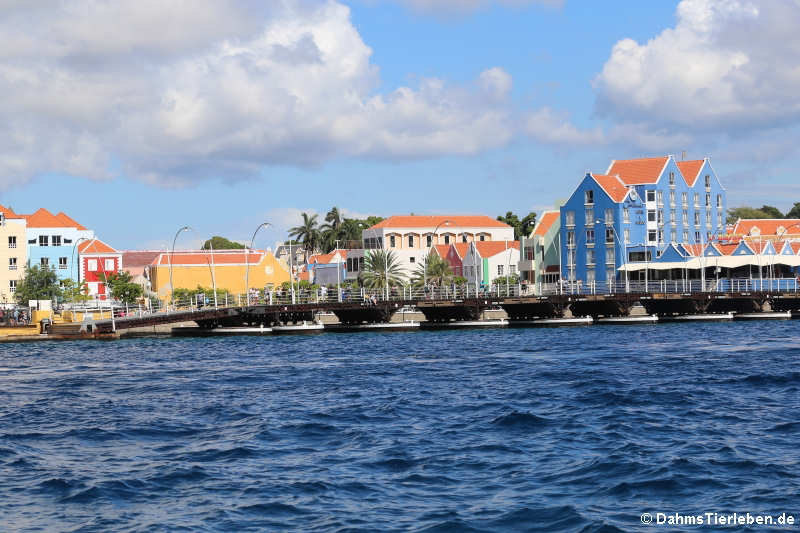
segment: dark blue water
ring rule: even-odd
[[[703,511],[800,514],[800,353],[798,322],[583,327],[579,328],[189,339],[172,339],[0,345],[0,530],[7,531],[537,531],[547,532],[697,531],[697,527],[642,526],[642,512],[695,513]],[[764,531],[756,526],[735,531]]]

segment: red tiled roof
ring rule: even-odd
[[[629,191],[621,179],[616,176],[610,175],[590,174],[595,180],[614,202],[618,203],[624,200]]]
[[[173,265],[186,265],[190,266],[199,265],[210,265],[212,262],[212,252],[203,250],[201,251],[179,252],[172,254],[169,252],[163,252],[155,259],[152,264],[158,266],[168,266],[170,263],[170,256],[172,255],[171,261]],[[219,251],[215,250],[213,253],[213,262],[216,266],[225,264],[232,265],[244,265],[246,262],[252,265],[260,263],[265,253],[263,250],[250,250],[248,259],[245,258],[245,252],[238,250],[231,250]]]
[[[79,254],[94,254],[117,253],[117,251],[99,239],[95,238],[87,241],[82,241],[78,246],[78,250]]]
[[[693,187],[699,175],[699,173],[705,161],[703,160],[694,160],[690,161],[681,161],[676,163],[686,183],[689,187]]]
[[[477,250],[481,257],[486,258],[491,257],[499,253],[504,252],[508,249],[515,249],[519,250],[519,241],[476,241],[474,243]]]
[[[792,242],[788,243],[790,244],[794,253],[796,254],[800,253],[800,242]]]
[[[656,183],[668,159],[668,155],[663,157],[632,159],[626,160],[613,160],[606,174],[611,176],[618,175],[625,185],[634,185]]]
[[[722,244],[715,245],[720,251],[724,255],[732,255],[734,251],[738,248],[738,244],[730,243]]]
[[[0,205],[0,213],[7,219],[25,219],[24,215],[19,215],[15,213],[10,209]]]
[[[442,228],[447,227],[454,229],[466,227],[474,227],[481,228],[485,227],[502,228],[510,228],[510,226],[504,223],[485,215],[395,215],[385,219],[372,227],[371,229],[392,228],[433,228],[442,223]],[[449,220],[452,224],[446,225],[443,223]]]
[[[547,232],[560,217],[560,211],[545,211],[542,215],[535,228],[533,234],[535,236],[544,236]]]
[[[60,212],[55,215],[57,219],[61,220],[69,227],[74,227],[80,230],[86,230],[88,229],[64,213]]]
[[[346,259],[347,255],[347,250],[334,250],[333,252],[326,254],[318,254],[312,255],[309,259],[308,264],[329,264],[333,259],[337,252],[342,258],[342,260]]]
[[[165,252],[162,250],[157,251],[122,251],[122,261],[125,268],[139,268],[150,265],[158,256]]]
[[[447,256],[449,250],[451,245],[443,244],[436,244],[432,246],[431,252],[435,251],[439,257],[444,258]]]
[[[734,225],[733,234],[742,236],[751,235],[773,236],[790,235],[800,235],[800,219],[741,219]],[[785,231],[778,232],[779,228],[783,228]],[[757,233],[752,232],[757,228]]]

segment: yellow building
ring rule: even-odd
[[[217,250],[213,251],[201,251],[163,252],[156,257],[149,267],[149,275],[152,289],[162,301],[170,298],[170,262],[172,266],[172,279],[176,289],[195,289],[199,286],[210,289],[215,281],[217,290],[226,290],[234,294],[244,294],[249,263],[249,288],[254,289],[263,289],[267,287],[275,287],[290,279],[288,270],[276,259],[272,253],[261,250],[250,250],[246,256],[244,250]]]
[[[26,228],[27,222],[25,218],[0,205],[0,304],[14,302],[14,295],[17,286],[24,276],[24,268],[28,261]]]

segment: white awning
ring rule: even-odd
[[[714,267],[729,268],[733,269],[745,266],[765,267],[773,265],[783,265],[795,267],[800,266],[800,256],[770,255],[739,255],[735,256],[722,256],[692,257],[685,261],[673,262],[642,262],[628,263],[620,267],[617,271],[637,271],[647,269],[651,270],[696,269]]]

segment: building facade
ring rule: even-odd
[[[525,240],[524,255],[521,264],[527,260],[533,262],[532,275],[528,280],[539,288],[547,284],[557,283],[560,277],[561,255],[560,246],[560,211],[545,211],[539,218],[538,222],[530,238]]]
[[[0,205],[0,303],[6,304],[13,303],[17,287],[24,276],[24,268],[27,263],[27,250],[26,241],[27,237],[26,226],[27,220],[22,216]]]
[[[669,244],[705,244],[724,235],[727,204],[726,193],[708,159],[677,162],[671,155],[663,157],[613,161],[605,174],[587,173],[560,211],[561,278],[565,281],[587,283],[618,282],[620,269],[627,264],[654,261]],[[631,273],[645,280],[647,269]]]
[[[465,243],[508,240],[514,241],[514,231],[511,226],[484,215],[467,216],[461,215],[411,215],[407,216],[392,216],[367,229],[363,230],[362,235],[365,249],[390,249],[398,258],[400,265],[406,276],[411,276],[434,246],[438,244],[448,245],[460,242]]]
[[[93,298],[103,300],[107,299],[107,290],[105,280],[106,276],[117,273],[123,270],[122,260],[123,254],[102,241],[94,238],[87,241],[83,241],[78,244],[79,268],[78,283],[85,282],[87,289],[87,295]]]
[[[30,215],[23,215],[26,220],[26,232],[28,259],[30,265],[45,266],[54,270],[60,279],[71,279],[78,282],[78,256],[76,252],[76,245],[83,240],[90,240],[94,238],[94,232],[86,228],[62,212],[55,215],[43,208]]]
[[[472,286],[489,288],[497,278],[517,275],[517,266],[520,260],[519,241],[509,240],[507,241],[479,241],[470,243],[469,248],[462,262],[463,266],[464,276]]]
[[[226,290],[234,294],[245,294],[246,281],[249,277],[249,287],[254,290],[275,287],[290,280],[289,273],[283,264],[277,260],[272,253],[262,250],[249,250],[246,257],[245,250],[197,250],[171,253],[167,252],[160,253],[149,267],[149,277],[152,291],[162,300],[169,300],[171,291],[170,278],[170,263],[175,288],[194,290],[199,287],[208,289],[216,285],[217,290]]]

